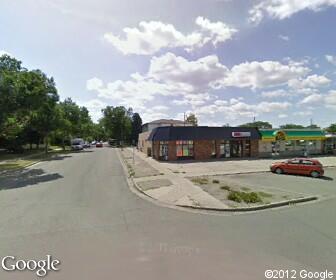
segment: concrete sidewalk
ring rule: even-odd
[[[127,148],[122,151],[119,151],[121,156],[128,166],[132,166],[135,175],[133,179],[135,186],[147,195],[157,200],[162,202],[179,206],[188,206],[210,208],[224,209],[228,208],[225,204],[210,195],[199,187],[195,185],[189,180],[180,174],[175,173],[166,168],[159,163],[152,159],[147,157],[142,153],[134,150],[134,165],[133,163],[132,148]],[[145,165],[140,163],[144,163],[149,165],[156,171],[154,175],[143,177],[137,177],[137,166],[140,168]]]

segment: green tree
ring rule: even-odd
[[[297,124],[283,124],[285,125],[281,125],[280,128],[283,129],[303,129],[304,127],[304,126]]]
[[[270,129],[272,128],[272,124],[268,122],[262,121],[254,121],[256,122],[246,123],[238,126],[241,127],[250,127],[264,129]]]
[[[133,144],[137,144],[138,142],[138,135],[141,133],[142,129],[142,120],[139,114],[138,113],[134,113],[132,116],[132,126],[131,139]]]
[[[321,127],[315,124],[312,124],[308,126],[305,128],[314,129],[321,129]]]
[[[118,140],[121,143],[126,140],[130,140],[131,136],[132,122],[131,120],[132,110],[131,108],[127,109],[122,106],[112,107],[114,106],[108,106],[102,110],[103,114],[103,117],[101,122],[106,134],[109,138]]]
[[[195,114],[193,113],[192,113],[188,115],[186,119],[186,123],[187,122],[193,125],[193,126],[197,126],[198,124],[198,120]]]
[[[335,124],[331,124],[327,129],[326,127],[326,131],[328,131],[330,133],[336,133],[336,123],[333,123]]]

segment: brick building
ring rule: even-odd
[[[213,158],[245,158],[258,156],[258,144],[261,137],[259,131],[255,128],[229,127],[207,127],[203,126],[195,127],[183,127],[168,126],[164,127],[158,127],[152,130],[147,140],[151,147],[151,156],[158,160],[175,160],[186,159],[205,160]]]
[[[159,119],[142,125],[142,133],[139,134],[138,143],[138,149],[143,152],[147,154],[149,156],[151,156],[152,152],[152,143],[148,139],[150,135],[152,130],[158,127],[177,126],[191,126],[193,125],[185,121],[170,119]]]

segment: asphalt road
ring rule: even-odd
[[[309,204],[240,215],[208,215],[192,213],[161,207],[139,197],[130,191],[116,151],[110,148],[101,148],[87,152],[71,154],[33,166],[26,172],[0,178],[0,186],[5,189],[0,191],[0,258],[9,255],[22,259],[44,259],[47,254],[61,260],[60,271],[49,273],[46,279],[82,280],[89,279],[144,279],[148,280],[167,279],[235,279],[265,279],[264,274],[265,269],[289,269],[319,271],[327,269],[336,273],[336,199],[331,199]],[[33,272],[5,272],[0,267],[0,279],[39,279]]]

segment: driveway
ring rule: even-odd
[[[165,208],[152,204],[129,191],[124,172],[114,148],[93,149],[89,152],[77,153],[38,164],[21,173],[0,179],[0,257],[10,255],[26,259],[43,259],[48,254],[61,261],[60,271],[49,274],[45,279],[81,279],[144,279],[148,280],[167,279],[242,279],[257,280],[264,279],[264,269],[276,268],[320,271],[328,269],[336,273],[336,246],[335,199],[289,208],[239,215],[203,215]],[[38,279],[32,272],[11,273],[5,272],[0,267],[0,279]]]

